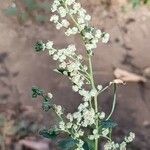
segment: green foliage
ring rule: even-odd
[[[45,94],[44,90],[40,89],[42,88],[37,87],[33,86],[35,87],[32,87],[32,98],[38,98],[36,97],[41,96],[43,100],[42,103],[42,107],[44,111],[49,111],[52,107],[53,109],[53,105],[51,99],[46,95]]]
[[[38,87],[32,87],[32,98],[36,98],[38,96],[42,96],[44,93],[44,91]]]
[[[35,45],[35,51],[37,52],[39,52],[43,51],[44,47],[44,43],[42,41],[38,41]]]
[[[101,127],[104,128],[115,128],[117,125],[117,123],[116,123],[111,120],[105,120],[101,122]]]
[[[94,141],[90,140],[87,138],[85,141],[84,146],[83,147],[87,150],[93,150],[95,146],[94,143],[95,145]]]
[[[45,138],[51,139],[55,139],[58,135],[59,134],[58,131],[52,130],[48,131],[50,130],[44,129],[42,130],[41,131],[40,129],[39,134]]]
[[[63,140],[58,143],[58,146],[63,150],[73,150],[75,148],[77,141],[71,138],[66,138],[68,139]]]

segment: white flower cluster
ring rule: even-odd
[[[89,104],[86,100],[85,102],[80,104],[78,107],[78,111],[73,113],[74,114],[69,113],[68,115],[67,113],[66,119],[67,117],[68,121],[67,123],[63,121],[60,121],[59,124],[59,129],[66,132],[71,132],[72,137],[78,141],[77,145],[77,149],[75,150],[82,150],[82,149],[84,150],[83,147],[84,142],[80,139],[85,135],[85,133],[82,128],[85,127],[90,126],[95,124],[95,118],[96,120],[95,115],[96,117],[94,109],[90,108]],[[97,130],[97,136],[95,131],[93,131],[94,136],[98,138],[99,137],[98,132]]]
[[[97,129],[94,129],[93,131],[93,135],[90,135],[88,138],[91,140],[98,139],[100,136]]]
[[[134,140],[135,136],[135,134],[131,132],[130,132],[128,137],[125,137],[124,141],[120,144],[113,142],[109,142],[104,145],[104,150],[117,150],[115,149],[122,150],[126,150],[127,144],[132,142]]]
[[[85,81],[87,81],[89,82],[88,76],[86,76],[87,72],[87,66],[81,64],[82,59],[83,59],[81,55],[78,55],[75,53],[76,49],[75,45],[70,45],[66,48],[62,49],[57,49],[53,48],[53,43],[52,41],[48,41],[45,45],[45,48],[47,48],[49,52],[49,56],[50,54],[53,58],[55,60],[59,61],[59,69],[61,69],[62,73],[63,74],[69,77],[73,84],[72,89],[76,92],[83,88],[81,87],[84,85]]]
[[[67,36],[74,35],[78,33],[80,33],[82,36],[85,43],[85,46],[90,55],[91,54],[93,53],[92,50],[96,48],[98,42],[100,38],[103,43],[107,43],[109,41],[110,35],[107,33],[100,31],[102,30],[96,29],[94,28],[89,25],[89,21],[91,20],[91,17],[81,5],[80,3],[75,2],[75,0],[54,0],[54,2],[52,5],[51,11],[53,12],[57,12],[57,16],[55,13],[52,17],[51,15],[50,21],[56,24],[56,28],[59,29],[60,29],[63,27],[67,29],[65,33]],[[71,26],[70,19],[75,23],[75,26]],[[69,20],[67,17],[68,15],[70,18]]]
[[[62,107],[59,105],[54,105],[54,107],[55,111],[58,116],[61,116],[63,113]]]

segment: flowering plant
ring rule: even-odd
[[[101,42],[106,43],[109,41],[109,34],[93,27],[89,23],[91,16],[87,14],[86,10],[82,8],[81,4],[73,0],[54,0],[54,1],[51,7],[51,11],[57,13],[50,17],[50,21],[55,24],[57,29],[65,28],[65,32],[66,36],[74,35],[79,34],[85,46],[86,51],[86,55],[88,59],[88,64],[87,66],[81,54],[77,54],[75,45],[70,45],[66,48],[58,49],[53,46],[53,42],[49,41],[45,43],[41,41],[36,43],[35,48],[36,52],[47,51],[51,57],[59,62],[58,69],[54,70],[59,73],[68,77],[72,84],[72,88],[74,92],[78,92],[82,97],[83,101],[78,107],[76,112],[72,113],[65,114],[64,110],[61,106],[53,104],[53,95],[50,93],[46,94],[43,90],[37,87],[32,87],[32,97],[35,98],[41,96],[43,100],[42,108],[46,111],[50,110],[54,111],[60,120],[58,125],[51,129],[50,130],[46,129],[40,131],[40,134],[47,138],[53,139],[60,136],[60,134],[65,133],[67,137],[61,141],[58,142],[59,147],[60,147],[64,150],[97,150],[103,145],[103,149],[108,150],[125,150],[128,143],[132,142],[135,136],[131,131],[128,136],[124,138],[122,142],[117,143],[112,140],[112,130],[117,124],[112,121],[111,118],[115,108],[116,100],[116,91],[118,84],[123,83],[121,80],[117,79],[111,82],[110,82],[108,86],[104,87],[95,84],[92,66],[92,57],[94,53],[94,49],[97,47],[97,43],[101,40]],[[98,110],[98,96],[110,87],[113,87],[113,104],[109,115],[107,115],[103,112]],[[102,144],[101,140],[104,140],[106,144]]]

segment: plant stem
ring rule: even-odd
[[[96,89],[95,86],[93,74],[92,62],[91,57],[89,54],[88,57],[89,65],[90,77],[92,89],[96,90],[94,89]],[[97,97],[97,93],[94,98],[95,114],[96,113],[98,113],[98,108]],[[98,139],[95,139],[95,150],[98,150]],[[95,123],[96,124],[96,128],[98,131],[98,124],[99,126],[98,122],[98,118]]]
[[[109,120],[111,117],[114,111],[116,104],[117,93],[116,92],[117,86],[114,82],[113,87],[113,96],[114,94],[113,101],[112,108],[110,113],[106,120]]]

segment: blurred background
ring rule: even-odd
[[[34,51],[34,44],[39,40],[53,40],[58,47],[64,47],[71,43],[75,43],[80,53],[84,55],[83,47],[79,37],[72,36],[68,39],[62,31],[57,31],[54,26],[49,20],[51,15],[50,10],[50,4],[53,0],[18,0],[14,1],[8,0],[0,0],[0,142],[1,150],[55,150],[57,149],[52,142],[42,138],[38,134],[38,130],[45,127],[50,128],[56,121],[53,114],[42,112],[40,101],[33,101],[31,97],[31,88],[34,84],[44,89],[48,92],[52,92],[55,98],[56,103],[64,106],[67,112],[73,112],[80,102],[80,97],[71,90],[70,82],[66,78],[59,75],[52,71],[58,65],[46,54],[37,55]],[[114,132],[114,139],[118,137],[122,138],[130,131],[136,132],[136,138],[133,144],[128,148],[135,150],[150,150],[150,0],[82,0],[81,2],[85,8],[92,17],[92,25],[105,31],[111,34],[110,42],[106,44],[99,43],[98,47],[93,58],[94,70],[94,75],[98,84],[106,85],[115,78],[122,78],[128,83],[124,86],[120,86],[118,90],[118,98],[116,110],[113,117],[118,125]],[[112,91],[110,89],[100,97],[99,103],[105,112],[109,112],[112,101]]]

